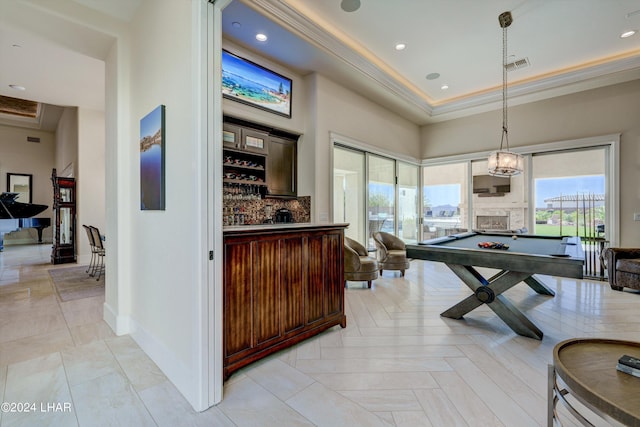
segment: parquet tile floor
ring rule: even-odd
[[[521,284],[504,293],[546,334],[541,342],[516,335],[485,306],[474,310],[461,321],[439,317],[439,313],[469,294],[469,290],[442,264],[414,260],[403,279],[397,272],[385,272],[368,290],[365,284],[350,281],[346,290],[347,329],[338,327],[237,371],[225,384],[223,402],[207,411],[196,413],[163,374],[129,336],[116,337],[102,319],[103,296],[65,302],[58,301],[48,275],[50,248],[45,245],[7,247],[0,255],[0,402],[46,402],[69,403],[70,411],[40,411],[28,413],[0,413],[0,426],[188,426],[485,426],[546,426],[547,397],[547,369],[554,345],[571,337],[607,337],[640,341],[640,293],[612,291],[605,282],[537,276],[558,293],[555,297],[540,296]],[[561,410],[564,426],[577,425]]]

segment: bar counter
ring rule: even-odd
[[[224,374],[225,378],[238,369],[275,352],[298,343],[336,325],[347,326],[344,311],[344,228],[349,224],[311,223],[281,223],[224,227]]]
[[[249,225],[227,226],[223,227],[223,232],[225,235],[230,234],[254,233],[252,232],[263,233],[273,231],[284,231],[312,229],[341,228],[345,228],[350,224],[346,223],[275,223],[271,224],[255,224]]]

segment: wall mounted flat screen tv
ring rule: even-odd
[[[503,177],[488,175],[477,175],[473,177],[473,193],[479,195],[480,197],[485,196],[502,196],[506,193],[510,192],[510,177]]]
[[[223,50],[222,55],[222,87],[223,97],[272,112],[290,118],[291,112],[292,80],[248,60]]]

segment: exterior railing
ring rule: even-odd
[[[609,242],[604,237],[581,237],[584,253],[585,262],[584,269],[584,278],[602,280],[608,280],[606,272],[605,252]]]

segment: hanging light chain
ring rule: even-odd
[[[510,12],[506,12],[500,15],[499,20],[501,26],[503,30],[502,63],[502,75],[503,79],[502,90],[502,105],[503,115],[502,130],[500,150],[502,150],[506,140],[506,148],[509,152],[508,127],[507,96],[507,66],[507,27],[511,24],[512,20]]]
[[[502,139],[506,139],[506,143],[507,151],[509,150],[508,131],[507,99],[507,66],[506,68],[507,60],[507,26],[503,26],[503,62],[502,66],[503,76],[502,101],[503,107]],[[502,141],[501,143],[501,150],[502,148]]]
[[[503,113],[502,134],[500,148],[498,151],[491,153],[488,159],[488,170],[490,175],[505,176],[509,176],[516,175],[522,172],[524,168],[523,160],[523,156],[516,153],[510,152],[509,147],[508,134],[507,97],[507,28],[513,21],[512,16],[510,12],[505,12],[499,15],[499,21],[500,25],[503,30],[503,59],[502,64],[503,70],[502,101]],[[506,141],[506,150],[503,149]]]

